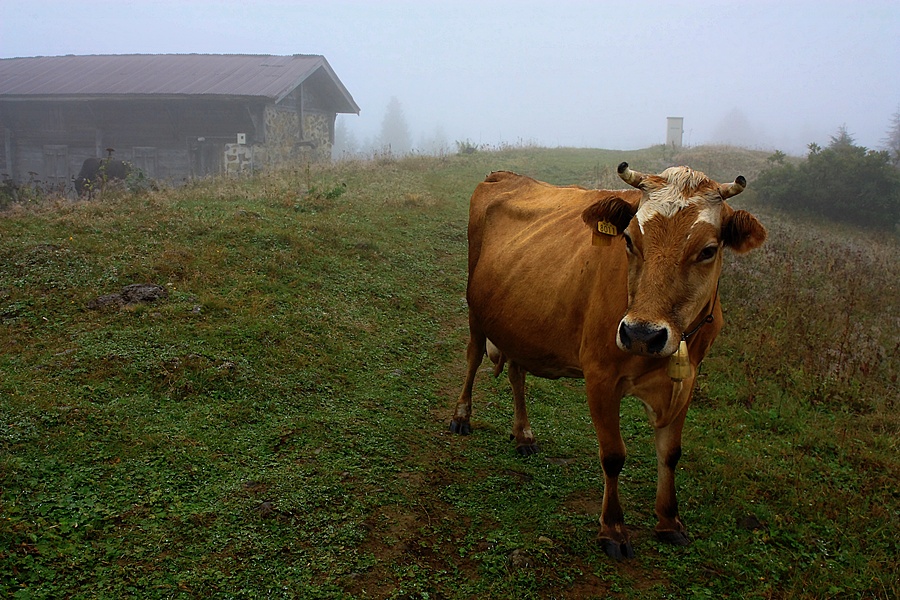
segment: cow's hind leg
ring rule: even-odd
[[[450,424],[450,431],[462,435],[469,435],[471,431],[470,421],[472,406],[472,394],[475,377],[485,355],[486,349],[486,339],[484,335],[476,331],[470,325],[470,338],[467,348],[467,369],[466,378]]]
[[[514,361],[508,361],[508,378],[512,387],[514,402],[514,419],[512,436],[516,442],[516,451],[523,456],[529,456],[540,451],[536,442],[528,419],[525,398],[525,387],[526,371]]]

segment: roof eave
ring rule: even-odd
[[[11,95],[0,95],[0,102],[5,101],[17,102],[30,101],[55,102],[80,101],[124,101],[157,100],[193,100],[197,99],[210,100],[240,100],[273,101],[273,97],[262,95],[199,94],[85,94],[49,95],[45,94],[37,95]]]
[[[360,114],[360,109],[348,91],[323,55],[318,57],[318,64],[309,70],[284,89],[275,99],[276,103],[280,102],[298,87],[307,79],[315,73],[321,68],[325,70],[346,104],[349,110],[336,110],[335,113],[346,114]]]
[[[329,75],[335,83],[341,94],[351,109],[350,111],[337,111],[346,114],[360,114],[360,108],[356,103],[352,96],[331,67],[324,57],[322,59],[324,68],[328,71]]]

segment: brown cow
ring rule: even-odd
[[[678,513],[674,482],[675,468],[681,454],[682,431],[699,364],[722,327],[723,318],[717,291],[725,246],[740,254],[762,245],[767,231],[750,213],[730,207],[724,200],[741,192],[747,183],[743,177],[723,186],[686,167],[672,167],[657,176],[640,174],[621,163],[618,175],[637,190],[613,191],[554,186],[509,172],[494,172],[477,187],[470,202],[468,284],[470,339],[467,351],[468,373],[449,428],[458,434],[469,435],[473,383],[489,342],[507,365],[514,398],[513,432],[519,452],[525,456],[538,450],[527,416],[524,393],[526,372],[544,378],[584,378],[590,412],[599,444],[604,483],[600,538],[604,552],[616,559],[633,556],[618,495],[618,478],[627,452],[619,428],[620,401],[625,394],[641,398],[654,429],[658,469],[656,534],[661,540],[680,545],[690,543]],[[671,367],[679,356],[682,365]]]

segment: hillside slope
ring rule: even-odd
[[[474,433],[461,439],[446,430],[462,378],[466,335],[465,272],[467,200],[473,188],[491,170],[510,169],[558,184],[617,185],[613,167],[623,159],[646,172],[684,161],[723,181],[757,174],[766,160],[761,153],[702,147],[674,157],[657,148],[636,152],[563,149],[522,149],[450,157],[342,163],[135,194],[112,193],[92,202],[62,202],[14,208],[0,216],[0,594],[25,597],[446,598],[613,597],[898,597],[900,421],[897,416],[900,253],[896,242],[852,228],[797,221],[754,207],[752,187],[733,202],[758,214],[771,232],[765,248],[745,257],[728,257],[721,288],[727,323],[707,362],[686,429],[678,487],[693,546],[677,549],[652,538],[656,464],[650,428],[637,401],[623,403],[622,428],[631,453],[621,482],[638,558],[615,565],[602,556],[596,540],[602,481],[596,443],[579,381],[529,380],[530,412],[543,453],[522,460],[507,439],[512,411],[507,383],[482,374],[476,388]],[[152,302],[96,302],[134,283],[160,286]]]

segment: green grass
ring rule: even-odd
[[[622,564],[609,561],[596,543],[603,479],[580,381],[529,380],[530,415],[543,453],[522,460],[507,437],[513,416],[508,385],[483,373],[477,382],[473,435],[454,437],[446,429],[462,381],[466,335],[465,272],[467,200],[473,188],[490,170],[511,169],[559,184],[616,185],[614,166],[623,159],[645,172],[684,161],[723,181],[764,168],[765,155],[737,149],[697,148],[675,157],[657,148],[636,152],[560,149],[516,149],[454,157],[344,163],[136,194],[111,194],[92,202],[45,202],[0,213],[0,593],[22,598],[468,598],[472,597],[769,598],[895,597],[900,594],[897,396],[898,242],[863,231],[795,220],[754,207],[752,190],[734,200],[736,207],[751,207],[770,228],[770,241],[758,253],[729,259],[721,288],[727,323],[707,362],[687,424],[678,482],[682,513],[695,543],[686,548],[671,548],[654,540],[655,460],[650,429],[637,400],[623,402],[623,433],[630,448],[621,490],[638,557]],[[145,281],[165,286],[170,295],[162,302],[119,309],[88,310],[91,299]]]

